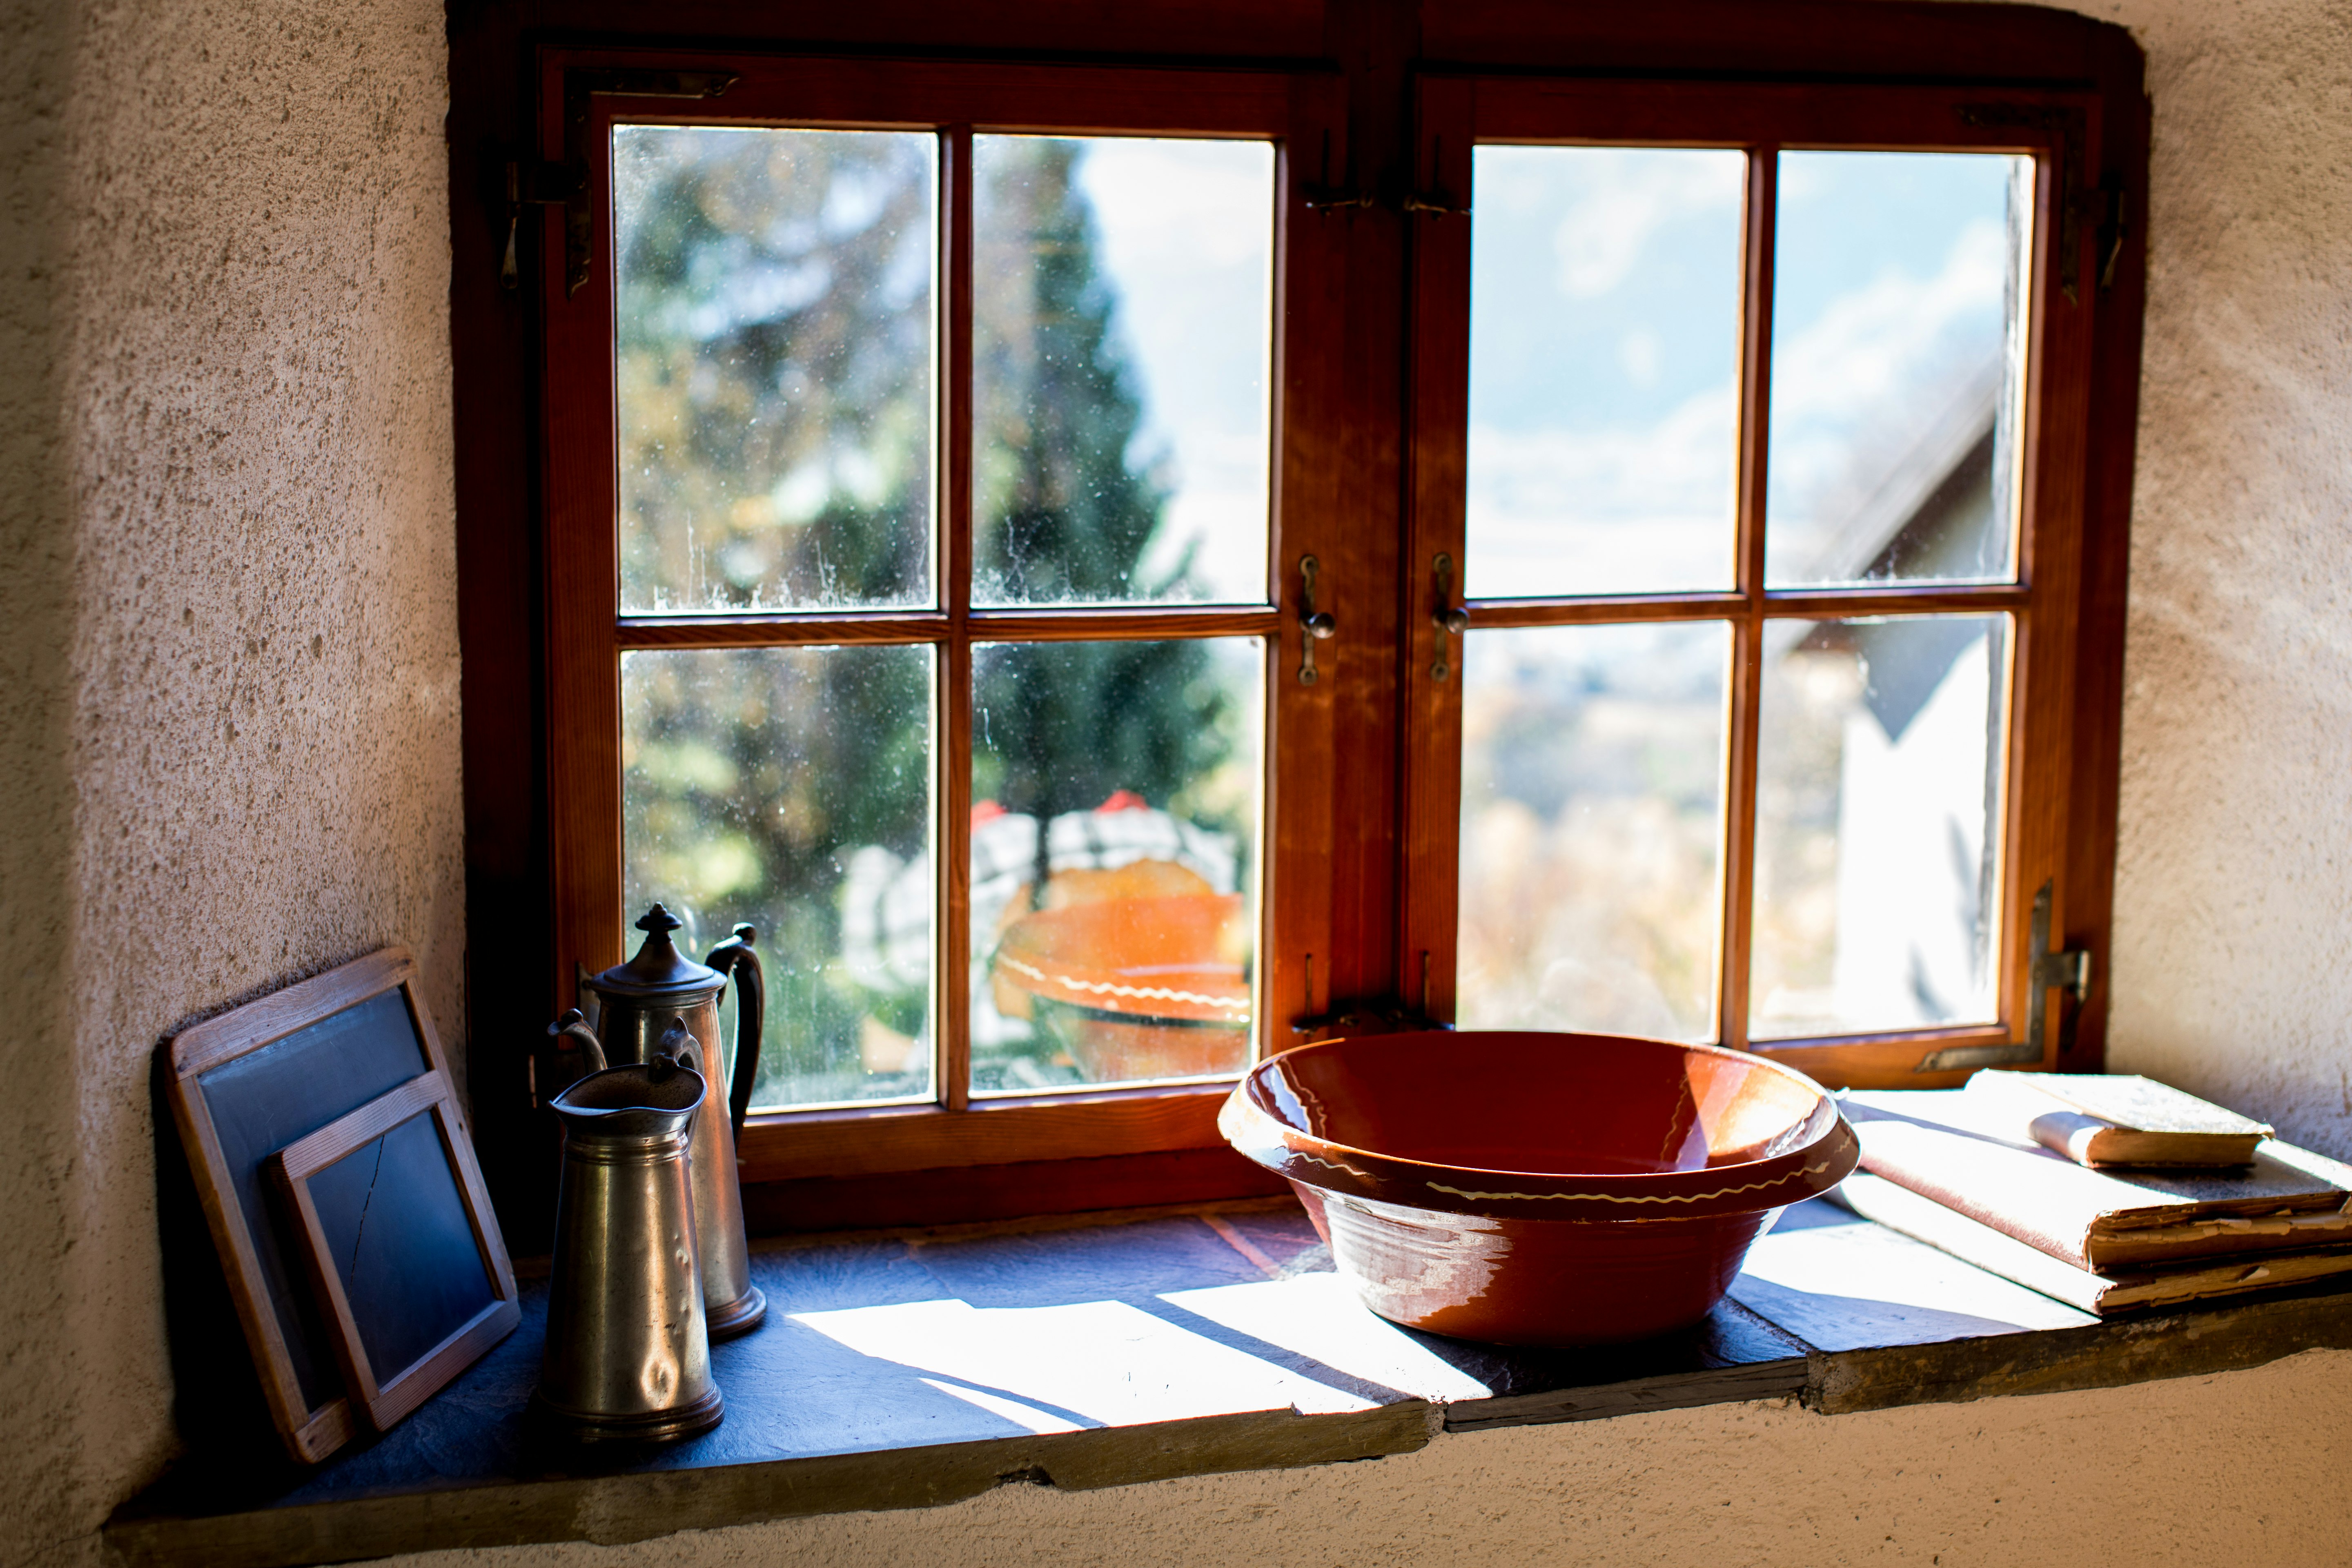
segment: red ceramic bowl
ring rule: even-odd
[[[1831,1097],[1806,1077],[1758,1056],[1711,1047],[1533,1032],[1428,1032],[1328,1042],[1291,1050],[1261,1064],[1239,1083],[1221,1111],[1220,1131],[1248,1159],[1287,1178],[1368,1307],[1391,1321],[1447,1335],[1501,1343],[1577,1345],[1638,1339],[1697,1322],[1720,1300],[1750,1246],[1780,1208],[1829,1190],[1855,1168],[1859,1144]]]
[[[1234,894],[1101,899],[1030,913],[1006,930],[993,961],[996,975],[1035,999],[1035,1016],[1068,1050],[1083,1076],[1092,1083],[1206,1076],[1236,1070],[1247,1061],[1251,988],[1242,959],[1248,942],[1244,900]]]

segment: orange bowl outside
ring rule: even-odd
[[[1721,1300],[1749,1247],[1780,1208],[1830,1189],[1853,1169],[1859,1146],[1831,1098],[1804,1076],[1759,1057],[1711,1047],[1563,1034],[1433,1032],[1307,1046],[1264,1062],[1235,1087],[1219,1126],[1244,1156],[1289,1179],[1368,1307],[1412,1328],[1496,1342],[1570,1346],[1642,1338],[1697,1322]]]

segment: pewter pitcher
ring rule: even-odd
[[[697,1111],[711,1099],[702,1077],[663,1052],[650,1065],[617,1067],[583,1076],[551,1100],[565,1129],[542,1373],[533,1401],[540,1417],[576,1441],[667,1442],[708,1430],[723,1417],[722,1398],[713,1381],[697,1256],[690,1144]],[[672,1036],[672,1050],[688,1042],[681,1030]]]
[[[711,952],[707,964],[698,964],[677,953],[668,934],[683,923],[657,902],[635,924],[647,936],[633,959],[581,982],[598,1007],[593,1027],[575,1009],[548,1031],[578,1045],[591,1068],[650,1062],[674,1022],[693,1038],[680,1060],[709,1079],[710,1092],[695,1120],[693,1173],[700,1271],[711,1339],[724,1340],[757,1327],[766,1313],[763,1295],[751,1281],[735,1147],[756,1074],[764,1007],[763,975],[751,944],[757,933],[746,924]],[[738,989],[737,1032],[732,1054],[719,1049],[719,997],[731,973]]]

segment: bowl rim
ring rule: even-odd
[[[1834,1187],[1859,1163],[1859,1142],[1833,1095],[1800,1070],[1754,1053],[1712,1045],[1555,1031],[1512,1030],[1435,1031],[1360,1037],[1366,1043],[1445,1042],[1454,1047],[1479,1036],[1541,1036],[1612,1045],[1636,1044],[1766,1067],[1811,1091],[1830,1115],[1818,1134],[1794,1148],[1763,1159],[1678,1172],[1608,1173],[1537,1173],[1420,1161],[1343,1143],[1293,1127],[1265,1102],[1262,1075],[1291,1055],[1356,1043],[1345,1039],[1314,1042],[1268,1058],[1253,1067],[1235,1085],[1219,1113],[1219,1130],[1243,1157],[1296,1183],[1329,1192],[1426,1210],[1538,1219],[1621,1222],[1717,1216],[1785,1206]]]

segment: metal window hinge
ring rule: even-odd
[[[2022,1043],[2011,1046],[1953,1047],[1928,1053],[1912,1070],[1924,1073],[2042,1062],[2045,1057],[2048,992],[2053,988],[2061,991],[2074,1005],[2062,1010],[2057,1051],[2062,1061],[2074,1048],[2075,1024],[2091,989],[2094,956],[2088,949],[2050,950],[2053,883],[2046,879],[2035,895],[2031,918],[2026,1037]]]
[[[2084,167],[2085,118],[2083,110],[2071,106],[2011,101],[1961,103],[1955,107],[1961,122],[1974,126],[2033,128],[2051,135],[2058,143],[2057,201],[2060,289],[2069,305],[2079,302],[2080,236],[2093,196]],[[2113,257],[2102,250],[2109,272]]]
[[[530,164],[530,169],[576,172],[576,183],[561,180],[563,194],[525,194],[523,182],[510,174],[509,200],[515,208],[501,276],[520,279],[515,256],[515,234],[520,204],[541,201],[563,206],[565,213],[565,295],[575,294],[589,278],[593,265],[595,205],[590,197],[585,142],[592,98],[601,96],[671,100],[708,100],[721,96],[741,79],[733,72],[604,68],[571,69],[565,73],[564,160],[561,164]],[[531,191],[551,193],[556,186],[532,184]]]
[[[500,285],[510,291],[520,287],[519,239],[520,213],[525,205],[566,205],[583,196],[589,181],[585,166],[533,161],[527,163],[509,162],[506,166],[506,197],[509,211],[509,226],[500,266]]]
[[[2097,288],[2103,291],[2111,288],[2125,238],[2129,235],[2126,195],[2120,174],[2111,173],[2104,176],[2096,188],[2083,195],[2086,207],[2085,218],[2095,225],[2094,244]]]

